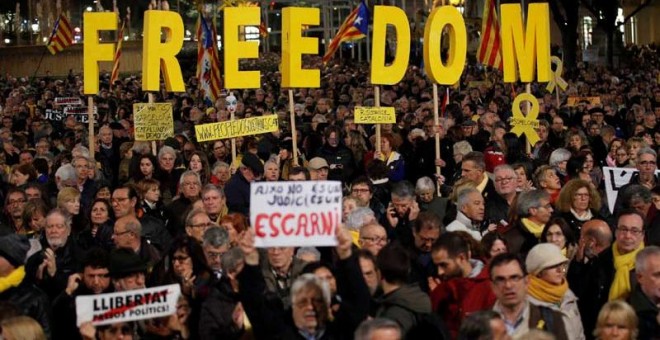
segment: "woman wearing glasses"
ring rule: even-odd
[[[574,179],[568,182],[561,190],[556,204],[557,216],[563,218],[568,224],[575,235],[579,235],[583,224],[587,221],[600,218],[601,201],[600,196],[597,191],[593,188],[589,182],[581,179]]]
[[[566,277],[566,271],[569,260],[562,254],[560,249],[556,245],[549,243],[540,243],[532,248],[528,254],[526,260],[526,265],[528,272],[528,300],[533,304],[551,309],[562,314],[562,317],[569,339],[585,339],[584,331],[577,303],[577,296],[569,289]]]

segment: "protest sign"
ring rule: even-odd
[[[608,203],[608,207],[611,213],[614,213],[614,208],[620,188],[629,183],[634,173],[638,171],[636,168],[625,168],[603,167],[603,171],[605,186],[605,190]],[[656,170],[656,176],[660,175],[660,170]]]
[[[214,123],[199,125],[195,126],[195,130],[197,141],[201,142],[232,138],[250,135],[262,134],[279,130],[277,115],[268,115],[266,116],[254,117],[237,120]]]
[[[133,105],[134,110],[135,140],[140,141],[148,141],[163,140],[174,136],[174,128],[171,103],[137,103]]]
[[[50,109],[46,109],[44,112],[44,119],[52,121],[61,121],[65,119],[68,115],[73,115],[77,122],[88,123],[88,118],[87,107],[64,107],[64,110]],[[95,121],[97,121],[98,115],[98,110],[96,106],[94,106],[94,113]]]
[[[582,97],[572,96],[567,98],[567,106],[571,107],[576,106],[580,103],[580,102],[585,101],[589,102],[589,104],[594,105],[600,105],[601,103],[601,98],[599,97]]]
[[[302,182],[260,182],[251,184],[250,219],[255,232],[255,246],[260,247],[309,246],[333,246],[337,244],[336,237],[336,229],[341,224],[342,194],[342,187],[340,181],[306,181]]]
[[[539,140],[539,136],[535,129],[539,126],[538,116],[539,110],[539,104],[536,98],[532,95],[528,93],[521,93],[515,99],[512,108],[513,115],[510,121],[512,127],[511,131],[520,137],[523,133],[526,135],[528,143],[534,146]],[[525,115],[522,112],[520,105],[523,101],[527,101],[531,103],[529,112]]]
[[[167,285],[144,289],[133,290],[122,292],[104,294],[77,296],[76,301],[77,325],[79,326],[85,322],[91,321],[94,326],[155,318],[170,315],[176,313],[176,304],[181,292],[178,284]]]
[[[396,123],[396,119],[395,110],[393,107],[355,107],[354,112],[355,120],[354,120],[356,124],[376,124],[389,123],[393,124]]]
[[[56,97],[54,100],[54,104],[62,106],[62,105],[75,106],[82,106],[83,104],[82,99],[78,97]]]

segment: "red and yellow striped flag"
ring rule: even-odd
[[[111,76],[110,83],[111,88],[114,83],[118,78],[119,72],[122,45],[123,41],[124,33],[125,21],[123,21],[119,33],[118,33],[116,49],[114,57],[114,61]]]
[[[479,62],[501,70],[502,68],[502,63],[500,37],[500,29],[494,0],[486,0],[482,20],[482,25],[481,40],[477,55]]]
[[[55,23],[53,31],[47,43],[47,47],[51,54],[55,55],[57,53],[61,51],[65,48],[73,44],[73,30],[67,18],[62,14],[61,14]]]

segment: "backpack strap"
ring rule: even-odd
[[[548,331],[552,331],[554,328],[554,314],[552,309],[542,306],[538,306],[539,309],[541,313],[541,317],[545,324],[542,328],[544,330]]]

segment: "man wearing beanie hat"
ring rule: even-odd
[[[536,305],[548,308],[562,314],[562,317],[569,339],[585,339],[585,336],[577,303],[577,298],[573,292],[569,289],[566,277],[566,271],[569,260],[561,253],[561,249],[554,244],[548,243],[542,243],[533,247],[528,254],[526,260],[526,265],[529,273],[528,300]]]
[[[39,322],[47,336],[50,335],[50,312],[51,308],[49,299],[44,293],[26,279],[26,273],[25,268],[26,256],[30,246],[28,239],[24,236],[20,236],[16,234],[10,234],[0,238],[0,301],[8,302],[18,308],[22,314],[31,317]]]

